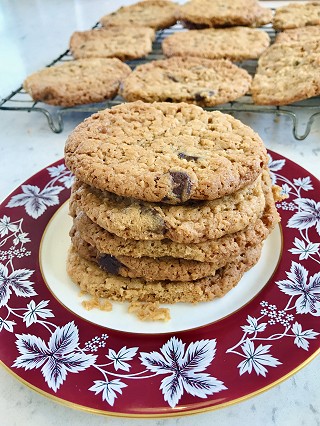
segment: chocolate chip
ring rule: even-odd
[[[211,97],[215,95],[215,91],[211,90],[207,90],[209,91],[204,91],[195,93],[195,100],[198,102],[202,101],[209,97]]]
[[[168,74],[166,75],[169,80],[170,78],[170,80],[175,82],[179,82],[179,78],[178,80],[174,75]]]
[[[200,157],[188,155],[183,153],[179,153],[178,156],[181,159],[185,159],[187,161],[195,161]]]
[[[109,254],[103,254],[99,256],[98,261],[100,267],[107,272],[111,274],[118,275],[119,275],[119,272],[120,268],[124,266],[117,258]]]
[[[150,231],[159,234],[165,234],[167,231],[166,225],[164,220],[156,209],[142,205],[140,205],[140,208],[141,216],[151,216],[152,220],[152,228],[148,230]]]
[[[173,171],[169,171],[172,181],[172,192],[175,197],[180,201],[183,202],[187,201],[190,197],[192,185],[191,179],[187,173],[178,171],[177,172]]]

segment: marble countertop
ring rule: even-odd
[[[89,28],[103,15],[117,8],[120,4],[114,0],[105,1],[95,0],[48,0],[36,1],[2,0],[0,4],[0,34],[2,57],[0,65],[0,97],[6,96],[20,85],[25,76],[49,63],[67,48],[69,37],[74,30],[84,30]],[[265,392],[241,403],[211,412],[191,416],[163,419],[143,419],[144,425],[191,425],[198,422],[204,425],[214,424],[223,425],[297,425],[318,426],[320,422],[320,386],[319,381],[320,357],[317,357],[305,367],[284,382]],[[63,132],[57,135],[49,129],[46,119],[40,114],[35,113],[0,111],[0,153],[2,165],[0,169],[0,195],[2,199],[30,176],[63,156],[63,150],[66,137],[79,121],[79,115],[68,115]],[[97,426],[107,423],[116,426],[131,424],[141,424],[143,420],[107,417],[75,410],[56,403],[36,393],[18,381],[5,370],[0,368],[0,398],[1,426],[23,425],[28,426],[46,425],[50,426],[70,424]],[[298,141],[293,138],[291,121],[287,118],[241,112],[237,117],[255,129],[260,135],[268,148],[281,154],[297,163],[319,178],[320,174],[320,119],[316,120],[308,137],[303,141]],[[134,2],[121,0],[121,4],[129,4]],[[302,129],[306,121],[303,116],[301,123]],[[264,2],[267,6],[277,2]]]

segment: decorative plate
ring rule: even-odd
[[[111,312],[86,311],[82,306],[78,288],[68,278],[65,271],[66,255],[69,243],[68,234],[71,222],[67,214],[67,203],[72,177],[61,160],[36,174],[15,190],[0,206],[0,357],[2,365],[27,385],[45,395],[71,406],[111,415],[145,417],[173,416],[210,410],[242,400],[269,388],[295,372],[309,361],[319,352],[320,342],[320,216],[320,182],[295,163],[270,151],[270,168],[273,179],[289,197],[277,205],[282,219],[281,226],[267,239],[259,264],[246,274],[237,287],[220,300],[196,305],[174,305],[171,309],[172,320],[167,323],[142,323],[128,316],[123,304],[116,304]]]

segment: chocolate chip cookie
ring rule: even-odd
[[[178,19],[190,25],[202,28],[209,27],[247,26],[252,26],[256,27],[270,23],[272,19],[272,11],[259,5],[258,1],[254,0],[191,0],[181,6],[178,12]]]
[[[197,106],[184,103],[173,104],[169,103],[157,103],[149,104],[139,101],[116,106],[92,115],[82,123],[70,134],[65,147],[65,162],[78,179],[101,190],[106,190],[121,196],[136,198],[142,200],[176,204],[183,203],[191,199],[212,200],[232,193],[255,181],[268,161],[266,149],[261,139],[252,129],[230,116],[217,111],[209,112]]]
[[[186,244],[220,238],[224,235],[242,230],[262,216],[265,206],[265,197],[261,185],[260,176],[254,183],[249,185],[233,194],[211,201],[193,201],[180,205],[170,205],[163,203],[152,203],[144,202],[134,199],[117,196],[110,192],[98,190],[77,180],[73,187],[70,202],[70,209],[74,211],[82,211],[94,222],[111,233],[126,239],[147,240],[160,240],[167,239]]]
[[[109,300],[151,302],[171,303],[184,302],[195,303],[203,301],[210,301],[217,297],[221,297],[233,288],[238,283],[245,272],[257,263],[259,259],[262,247],[258,246],[249,250],[235,262],[231,263],[220,269],[212,276],[189,282],[177,281],[178,282],[162,281],[154,281],[150,282],[137,278],[130,278],[120,277],[110,274],[103,270],[96,264],[81,257],[73,247],[69,252],[67,263],[67,271],[73,282],[79,285],[81,291],[88,293],[96,297],[108,298]]]
[[[284,105],[315,96],[320,95],[320,79],[319,75],[320,53],[320,40],[297,43],[276,43],[269,48],[259,59],[257,72],[254,77],[251,89],[253,100],[256,104],[265,105]]]
[[[320,2],[302,2],[300,3],[293,3],[276,9],[275,12],[273,23],[274,28],[278,30],[290,29],[313,25],[320,25]]]
[[[171,257],[182,259],[196,260],[200,262],[212,262],[218,264],[226,258],[231,258],[238,255],[247,248],[258,245],[265,239],[280,220],[276,208],[270,180],[264,179],[263,189],[265,194],[266,204],[262,217],[247,226],[244,230],[231,234],[227,234],[220,238],[204,241],[206,242],[185,244],[176,242],[169,239],[157,240],[137,240],[121,238],[105,230],[95,223],[91,221],[84,212],[77,210],[71,212],[74,219],[74,229],[79,232],[81,238],[96,248],[101,253],[108,253],[115,257],[122,256],[126,256],[139,258],[146,257],[158,258],[165,257]]]
[[[293,29],[289,29],[281,32],[276,35],[275,43],[292,43],[296,42],[300,43],[304,43],[308,41],[313,41],[320,40],[320,25],[314,26],[307,26]]]
[[[270,37],[266,32],[255,28],[239,27],[232,27],[230,28],[216,29],[212,28],[200,30],[196,30],[181,32],[177,32],[167,37],[162,44],[163,53],[168,57],[175,56],[180,56],[187,57],[192,56],[213,59],[228,59],[232,61],[239,61],[258,58],[270,44]]]
[[[109,253],[101,253],[92,245],[81,238],[80,232],[73,228],[71,232],[71,239],[73,246],[80,256],[95,263],[110,274],[133,278],[142,278],[147,281],[161,281],[165,280],[174,281],[190,281],[214,275],[216,270],[224,266],[232,261],[236,261],[239,255],[229,256],[231,257],[221,256],[214,262],[203,262],[167,257],[154,258],[145,256],[140,258],[136,258],[128,256],[114,256]]]
[[[121,94],[124,99],[128,101],[132,101],[141,100],[147,102],[161,101],[170,102],[185,102],[192,103],[203,106],[213,106],[228,102],[233,101],[246,94],[249,90],[252,78],[247,71],[238,67],[227,60],[214,60],[192,57],[173,57],[169,59],[153,61],[136,67],[132,73],[123,83],[121,90]]]
[[[152,51],[152,42],[155,37],[155,33],[153,29],[145,27],[121,27],[111,27],[107,29],[97,29],[79,32],[79,31],[74,32],[70,39],[70,49],[72,54],[75,59],[86,58],[106,58],[115,57],[124,60],[134,59],[143,57]]]
[[[62,64],[45,68],[28,76],[23,83],[24,88],[35,101],[40,101],[52,105],[67,107],[84,104],[99,102],[112,98],[118,93],[119,86],[122,80],[130,74],[131,70],[128,66],[116,58],[91,58],[65,62]]]
[[[104,16],[100,19],[100,23],[105,27],[109,28],[111,26],[120,26],[124,27],[131,26],[138,26],[149,27],[157,30],[169,27],[176,23],[176,12],[179,6],[176,4],[168,0],[150,0],[146,1],[141,1],[132,5],[119,7],[119,9],[112,13]]]

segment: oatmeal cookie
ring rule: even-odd
[[[213,106],[233,101],[246,94],[249,90],[252,78],[247,71],[238,67],[227,60],[214,60],[192,57],[173,57],[168,59],[154,61],[140,65],[134,69],[133,73],[124,81],[121,87],[121,94],[125,100],[130,101],[141,100],[147,102],[159,101],[172,102],[186,102],[196,104],[202,106]]]
[[[141,1],[132,5],[127,6],[123,6],[114,12],[104,16],[100,19],[100,23],[105,27],[116,26],[121,26],[125,27],[130,26],[138,26],[149,27],[157,30],[169,27],[176,23],[176,12],[179,6],[176,4],[168,0],[149,0],[147,1]]]
[[[224,259],[233,257],[238,255],[247,248],[261,243],[268,236],[280,219],[276,209],[271,183],[264,183],[264,189],[266,200],[266,204],[264,212],[261,218],[247,226],[244,230],[218,238],[199,243],[181,244],[168,239],[158,240],[137,240],[121,238],[105,230],[95,223],[91,221],[85,213],[79,210],[71,212],[74,218],[73,225],[74,231],[78,231],[81,238],[96,248],[99,252],[110,254],[115,257],[122,256],[137,257],[135,258],[150,257],[156,258],[167,257],[172,257],[182,259],[196,260],[200,262],[212,262],[218,264]]]
[[[257,246],[248,250],[242,257],[220,269],[212,276],[189,282],[154,281],[150,282],[137,278],[130,278],[120,277],[107,273],[94,263],[83,258],[78,254],[74,248],[70,249],[67,262],[67,271],[73,282],[79,285],[81,291],[88,293],[95,297],[101,297],[113,300],[137,302],[152,302],[171,303],[184,302],[195,303],[203,301],[209,301],[222,296],[232,289],[240,280],[245,272],[255,265],[259,259],[261,252],[261,247]]]
[[[284,105],[315,96],[320,95],[320,78],[319,74],[320,64],[320,40],[318,41],[309,41],[302,43],[276,43],[269,48],[259,59],[257,72],[254,77],[251,89],[253,100],[256,104],[265,105]]]
[[[217,111],[209,112],[197,106],[184,103],[157,103],[149,104],[139,101],[119,105],[92,115],[78,126],[70,135],[65,146],[65,163],[78,179],[101,190],[106,190],[122,196],[136,198],[142,200],[177,204],[193,199],[212,200],[232,193],[255,181],[268,161],[266,149],[261,139],[252,129],[230,116]]]
[[[91,58],[65,62],[62,64],[45,68],[28,76],[23,83],[23,87],[35,101],[40,101],[51,105],[67,107],[78,105],[104,101],[112,98],[117,95],[121,81],[130,74],[131,70],[128,66],[116,58]]]
[[[279,33],[278,34],[275,40],[275,43],[296,43],[294,42],[303,43],[310,41],[320,40],[320,25],[315,26],[309,26],[292,29],[289,29]]]
[[[247,26],[251,26],[256,27],[270,23],[272,19],[272,11],[259,5],[258,1],[254,0],[191,0],[181,6],[178,11],[178,20],[185,22],[189,27],[189,24],[202,28],[209,27]]]
[[[240,254],[228,256],[220,256],[216,262],[205,262],[167,257],[154,258],[145,256],[140,258],[136,258],[128,256],[114,256],[109,253],[101,253],[92,245],[81,238],[80,232],[73,228],[71,232],[71,239],[73,246],[80,256],[97,264],[104,270],[110,274],[133,278],[142,278],[147,281],[161,281],[165,280],[174,281],[192,281],[213,275],[216,270],[224,266],[232,261],[236,261]]]
[[[228,59],[232,61],[241,61],[249,59],[256,59],[263,53],[270,43],[270,37],[266,32],[258,29],[237,26],[229,28],[217,29],[211,28],[207,29],[178,32],[168,36],[162,43],[162,50],[166,57],[177,56],[188,57],[193,56],[211,59]]]
[[[85,31],[77,31],[73,33],[70,39],[70,49],[72,54],[75,59],[86,58],[106,58],[115,57],[124,60],[134,59],[143,57],[152,51],[152,43],[155,37],[155,33],[153,29],[145,27],[112,27],[107,29],[97,29]]]
[[[224,235],[236,232],[255,222],[263,213],[265,206],[265,197],[261,185],[260,176],[255,182],[233,194],[211,201],[193,201],[178,205],[170,205],[163,203],[148,203],[129,198],[121,197],[109,192],[96,189],[79,181],[75,182],[71,192],[70,211],[83,211],[94,222],[111,233],[123,238],[139,240],[158,240],[167,239],[186,244],[220,238]]]
[[[275,29],[280,30],[303,27],[313,25],[320,25],[320,2],[302,2],[300,3],[293,3],[276,9],[273,21],[273,25]]]

